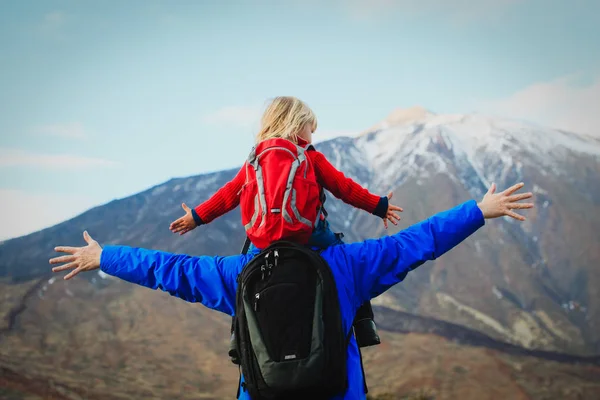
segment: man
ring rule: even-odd
[[[533,203],[517,203],[532,197],[531,193],[513,194],[525,185],[520,183],[500,193],[495,193],[496,185],[492,185],[480,203],[471,200],[449,210],[442,212],[393,235],[351,244],[330,247],[321,253],[331,268],[337,287],[343,327],[349,333],[356,310],[361,304],[381,294],[397,283],[402,281],[408,272],[418,267],[426,261],[435,259],[451,249],[484,225],[486,219],[508,216],[520,221],[526,219],[512,210],[533,208]],[[106,273],[134,283],[154,289],[158,288],[190,302],[200,302],[207,307],[233,316],[235,312],[237,282],[236,278],[244,266],[256,253],[224,257],[194,257],[157,251],[119,246],[107,246],[103,248],[84,231],[84,238],[89,245],[82,247],[55,247],[56,251],[70,254],[50,259],[51,264],[67,263],[53,268],[54,272],[74,269],[63,279],[70,279],[82,271],[90,271],[99,268]],[[365,399],[362,370],[356,341],[351,338],[347,351],[348,390],[334,399]],[[242,390],[240,398],[249,399],[248,394]]]

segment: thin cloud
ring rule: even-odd
[[[76,122],[74,123],[61,124],[45,125],[40,127],[36,129],[36,132],[40,134],[45,135],[69,139],[85,139],[87,135],[86,131],[81,123]]]
[[[480,111],[512,118],[523,119],[553,127],[596,137],[600,137],[600,72],[592,80],[582,85],[582,74],[576,74],[568,75],[552,81],[535,83],[518,91],[507,98],[485,101],[478,107]]]
[[[262,111],[260,107],[246,106],[228,106],[219,109],[212,113],[206,115],[201,119],[204,123],[217,126],[236,128],[247,128],[258,129]],[[314,143],[326,141],[341,136],[348,136],[352,137],[357,135],[357,132],[337,130],[318,130],[313,137]]]
[[[42,19],[40,28],[44,34],[59,34],[61,29],[64,27],[67,22],[68,18],[67,14],[62,11],[56,10],[44,15]]]
[[[260,107],[244,106],[228,106],[219,109],[214,112],[207,114],[202,117],[202,122],[212,125],[241,128],[249,128],[258,126],[260,120],[261,112]]]
[[[75,216],[95,205],[92,198],[85,196],[73,194],[43,193],[35,193],[12,189],[0,189],[0,235],[0,240],[5,240],[34,232],[56,224]]]
[[[322,142],[339,137],[354,137],[358,136],[359,132],[350,131],[336,130],[321,130],[317,129],[317,130],[313,136],[313,142],[316,143]]]
[[[56,169],[106,167],[114,167],[120,164],[111,160],[67,154],[50,154],[38,153],[17,149],[12,149],[0,148],[0,167],[32,167]]]
[[[340,0],[339,3],[348,14],[355,19],[364,20],[370,20],[384,18],[393,14],[400,13],[407,15],[421,17],[435,15],[447,17],[450,21],[463,23],[477,21],[481,18],[489,16],[497,17],[498,13],[506,10],[513,6],[527,0],[479,0],[477,1],[467,0],[348,0]]]

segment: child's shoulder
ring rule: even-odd
[[[326,158],[326,156],[321,152],[317,150],[314,146],[311,145],[306,147],[306,153],[310,156],[314,158]]]
[[[323,167],[327,164],[328,165],[332,164],[331,163],[323,153],[315,149],[314,150],[308,151],[306,153],[308,157],[309,158],[310,158],[313,164],[317,164]]]

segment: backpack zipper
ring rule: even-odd
[[[254,307],[254,311],[257,312],[258,310],[258,304],[260,297],[260,293],[256,293],[255,296]]]

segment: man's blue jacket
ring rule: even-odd
[[[484,218],[475,201],[469,201],[450,210],[436,214],[430,218],[392,235],[356,243],[333,246],[322,252],[322,256],[329,264],[336,281],[344,328],[349,331],[356,312],[361,304],[377,296],[404,279],[407,273],[429,260],[433,260],[451,249],[484,225]],[[120,246],[105,246],[101,256],[101,271],[130,282],[154,289],[158,288],[189,302],[199,302],[207,307],[230,315],[234,315],[237,283],[236,278],[244,266],[256,253],[223,257],[177,255],[164,252]],[[349,386],[348,391],[334,399],[365,399],[362,371],[356,341],[352,337],[348,349],[347,366]],[[245,399],[250,397],[243,391],[240,398]]]

